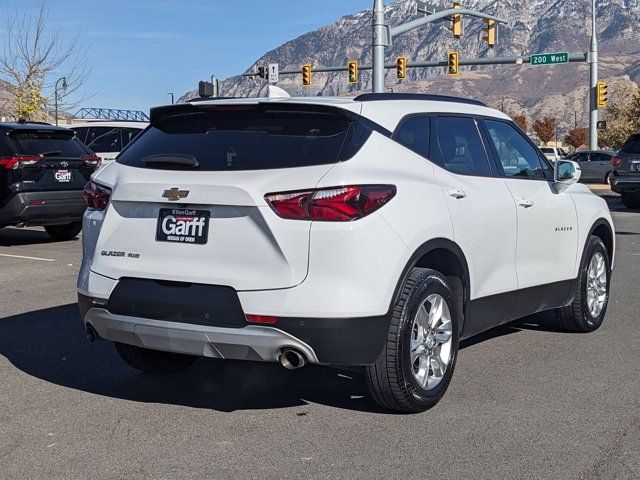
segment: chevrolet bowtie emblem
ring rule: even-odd
[[[167,198],[171,201],[176,201],[187,197],[190,191],[186,190],[180,190],[177,186],[172,188],[164,191],[162,195],[163,198]]]

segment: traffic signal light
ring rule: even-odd
[[[451,29],[455,38],[461,38],[462,34],[462,26],[463,28],[462,19],[462,15],[458,14],[454,14],[451,18],[452,18],[452,25]],[[462,9],[461,4],[456,2],[453,6],[454,9]]]
[[[312,85],[312,70],[310,65],[309,64],[305,64],[303,65],[302,66],[302,72],[303,86],[308,87]]]
[[[348,64],[348,82],[352,84],[354,84],[358,83],[358,62],[356,61],[350,61]]]
[[[605,107],[608,99],[608,87],[607,83],[603,82],[598,82],[596,90],[597,101],[597,105],[600,109]]]
[[[258,72],[258,77],[262,79],[268,79],[268,70],[267,68],[263,66],[259,66],[257,70]]]
[[[497,38],[496,37],[496,24],[494,20],[486,19],[484,21],[484,25],[483,29],[484,33],[483,40],[487,42],[492,49],[495,46]]]
[[[457,76],[459,71],[459,52],[450,52],[448,55],[448,74],[451,76]]]
[[[406,56],[399,56],[396,60],[397,79],[402,80],[406,79],[407,60]]]

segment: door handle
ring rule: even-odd
[[[447,194],[452,197],[457,199],[461,199],[466,197],[466,194],[463,190],[459,189],[454,188],[447,190]]]
[[[534,202],[531,200],[522,198],[517,200],[517,205],[525,208],[529,208],[533,206],[534,206]]]

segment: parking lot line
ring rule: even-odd
[[[49,259],[36,257],[24,256],[16,255],[4,254],[0,254],[0,256],[5,257],[15,258],[32,260],[41,261],[51,262],[55,262],[55,260],[53,259]]]

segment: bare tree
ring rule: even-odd
[[[587,128],[579,127],[581,128],[575,128],[569,131],[565,137],[565,141],[576,149],[587,143],[589,133]]]
[[[528,122],[526,116],[522,114],[516,114],[512,117],[514,121],[525,133],[528,131]]]
[[[533,125],[533,129],[536,133],[542,142],[546,144],[555,136],[557,121],[556,117],[545,117],[542,119],[536,120]]]
[[[17,118],[24,118],[34,120],[43,120],[49,117],[53,105],[56,80],[66,77],[66,89],[58,88],[58,104],[64,108],[72,108],[85,99],[77,99],[69,103],[68,98],[82,87],[86,81],[89,73],[87,66],[87,49],[79,46],[79,31],[68,40],[59,29],[51,31],[48,27],[48,11],[43,0],[36,14],[13,12],[6,13],[4,20],[4,48],[0,55],[0,89],[4,90],[5,102],[5,110]],[[62,87],[62,82],[57,86]]]

